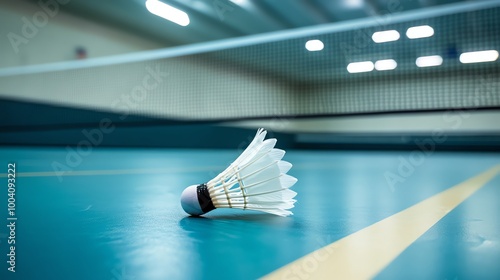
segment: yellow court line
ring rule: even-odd
[[[177,168],[135,169],[127,169],[105,170],[69,170],[65,172],[56,173],[55,171],[31,172],[17,172],[15,177],[42,177],[63,176],[61,177],[70,176],[85,176],[108,175],[115,175],[138,174],[151,174],[174,173],[185,173],[205,171],[209,172],[210,171],[217,170],[223,168],[220,166],[215,167],[213,166],[204,167],[182,168]],[[8,176],[6,172],[2,174],[0,174],[0,178],[4,178]]]
[[[374,277],[386,267],[409,246],[447,214],[493,178],[500,172],[500,165],[499,165],[442,192],[420,202],[402,211],[337,241],[305,256],[263,277],[264,280],[287,279],[370,279]]]

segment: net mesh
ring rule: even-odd
[[[0,92],[3,97],[93,110],[155,117],[200,120],[287,116],[335,115],[433,110],[493,108],[500,107],[500,65],[498,61],[476,64],[461,64],[458,57],[462,52],[500,49],[500,7],[480,10],[392,24],[387,24],[389,15],[380,17],[374,26],[346,31],[260,43],[247,46],[167,58],[84,68],[0,77]],[[346,68],[350,62],[377,60],[394,59],[398,64],[395,70],[350,74]],[[435,36],[414,40],[409,39],[404,35],[408,27],[430,24],[434,28]],[[379,44],[374,43],[371,38],[374,31],[395,29],[402,35],[398,41]],[[444,63],[439,67],[418,68],[414,62],[418,56],[441,55]],[[326,47],[321,51],[309,53],[303,45],[310,39],[320,39]]]

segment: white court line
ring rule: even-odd
[[[80,170],[68,171],[63,174],[57,174],[53,171],[31,172],[20,172],[16,173],[16,177],[47,177],[56,176],[60,177],[71,176],[83,176],[106,175],[116,175],[139,174],[145,174],[180,173],[186,173],[208,171],[219,170],[223,170],[223,167],[219,166],[207,166],[203,167],[179,168],[141,169],[127,169],[105,170]],[[7,173],[0,174],[0,178],[4,178],[7,177]]]
[[[55,176],[59,177],[72,176],[85,176],[116,175],[139,174],[151,174],[174,173],[207,172],[213,171],[214,172],[221,172],[226,168],[223,166],[205,166],[199,167],[166,168],[122,169],[100,170],[80,170],[68,171],[63,174],[57,174],[53,171],[25,172],[17,172],[16,177],[48,177]],[[293,170],[301,170],[334,169],[344,166],[340,164],[320,165],[310,165],[306,164],[298,165],[293,165]],[[3,178],[7,177],[7,173],[0,173],[0,178]]]

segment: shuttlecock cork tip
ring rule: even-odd
[[[181,205],[185,212],[189,214],[194,216],[198,216],[207,213],[215,208],[209,195],[207,186],[204,184],[198,186],[194,185],[188,187],[182,192],[181,197]]]

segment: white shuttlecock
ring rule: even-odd
[[[264,140],[267,132],[263,129],[259,129],[254,139],[238,158],[225,170],[207,183],[198,185],[193,185],[186,188],[181,195],[181,205],[187,214],[198,216],[217,208],[232,208],[254,210],[265,212],[281,216],[286,216],[294,214],[289,209],[294,207],[296,192],[288,189],[297,182],[296,178],[286,174],[293,165],[281,160],[286,151],[274,148],[277,140],[273,139]]]

